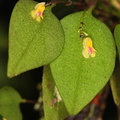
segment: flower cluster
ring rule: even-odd
[[[93,45],[92,41],[90,37],[87,37],[83,39],[83,49],[82,53],[85,58],[94,57],[95,57],[96,53],[96,51],[93,47]]]
[[[96,51],[93,46],[93,43],[91,37],[89,37],[88,33],[87,33],[83,30],[83,26],[86,25],[82,22],[81,21],[81,26],[80,26],[78,31],[80,34],[80,36],[83,40],[83,47],[82,54],[85,58],[94,57],[96,56]]]
[[[45,9],[45,2],[40,2],[42,3],[38,3],[35,7],[34,10],[31,11],[31,15],[33,19],[34,19],[38,22],[40,22],[43,18],[43,13]]]

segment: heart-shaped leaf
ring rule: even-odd
[[[6,118],[8,120],[22,120],[22,116],[20,111],[20,107],[19,105],[22,100],[21,96],[20,96],[16,90],[8,86],[4,86],[6,87],[2,87],[0,90],[0,114],[4,117],[2,118]]]
[[[120,24],[119,24],[117,25],[116,26],[114,31],[114,35],[117,48],[119,57],[119,61],[120,59]]]
[[[120,79],[119,81],[120,77],[120,67],[118,62],[114,71],[114,73],[111,78],[110,81],[111,88],[114,100],[116,105],[119,106],[120,104]],[[115,40],[118,52],[119,57],[119,61],[120,61],[120,24],[119,24],[115,27],[114,34]]]
[[[118,106],[120,106],[120,69],[119,65],[118,65],[115,70],[113,75],[112,76],[110,80],[110,84],[113,96],[115,104]]]
[[[65,33],[65,45],[63,50],[60,56],[54,61],[50,64],[52,74],[56,84],[65,104],[69,114],[73,115],[78,113],[82,108],[92,100],[95,96],[105,85],[108,81],[113,71],[115,62],[115,56],[116,54],[114,40],[112,35],[110,31],[106,25],[100,21],[93,17],[91,13],[92,9],[87,10],[89,11],[75,13],[67,16],[61,20],[62,25]]]
[[[64,42],[64,33],[61,25],[59,21],[53,14],[51,10],[53,6],[46,6],[44,12],[41,12],[44,8],[40,8],[36,10],[39,4],[37,2],[29,0],[20,0],[15,6],[15,7],[12,14],[10,22],[9,39],[9,52],[8,71],[8,77],[12,77],[28,70],[36,68],[44,65],[47,64],[52,61],[59,56],[62,50]],[[40,9],[41,11],[37,11]],[[34,13],[34,11],[36,12],[38,13]],[[38,15],[37,17],[34,15]]]
[[[65,107],[64,103],[62,99],[59,100],[59,97],[55,95],[59,95],[58,94],[59,93],[56,90],[56,86],[53,79],[50,68],[49,66],[45,66],[44,68],[43,75],[43,94],[44,110],[45,118],[43,119],[48,120],[64,120],[64,117],[65,119],[68,115],[68,113]],[[57,92],[57,94],[56,93]]]

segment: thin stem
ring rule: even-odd
[[[22,103],[30,103],[34,104],[39,103],[41,104],[41,102],[39,101],[30,100],[22,99]]]
[[[60,1],[54,0],[51,1],[51,2],[46,5],[55,4],[63,3],[67,5],[65,6],[76,5],[80,5],[82,4],[78,2],[74,2],[70,0],[68,1],[62,1],[58,0]]]

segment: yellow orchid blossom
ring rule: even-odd
[[[38,3],[35,7],[34,10],[31,11],[31,15],[33,19],[34,19],[38,22],[40,22],[44,17],[43,18],[43,13],[45,9],[45,2],[40,2],[42,3]]]
[[[83,28],[85,25],[83,22],[80,23],[81,25],[78,30],[78,31],[80,34],[80,36],[83,40],[83,47],[82,54],[85,58],[94,57],[96,56],[96,51],[93,47],[93,43],[91,38],[89,36],[87,32],[85,32]]]
[[[96,56],[96,51],[93,47],[93,45],[92,41],[90,37],[87,37],[83,39],[83,49],[82,53],[85,58],[94,57]]]

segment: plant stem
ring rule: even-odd
[[[63,3],[67,5],[65,6],[76,5],[81,5],[81,3],[79,2],[74,2],[70,0],[66,1],[62,1],[58,0],[60,1],[54,0],[52,0],[49,4],[48,2],[48,6],[50,4],[54,4]]]
[[[22,99],[22,103],[32,103],[33,104],[40,103],[42,102],[31,100]]]

